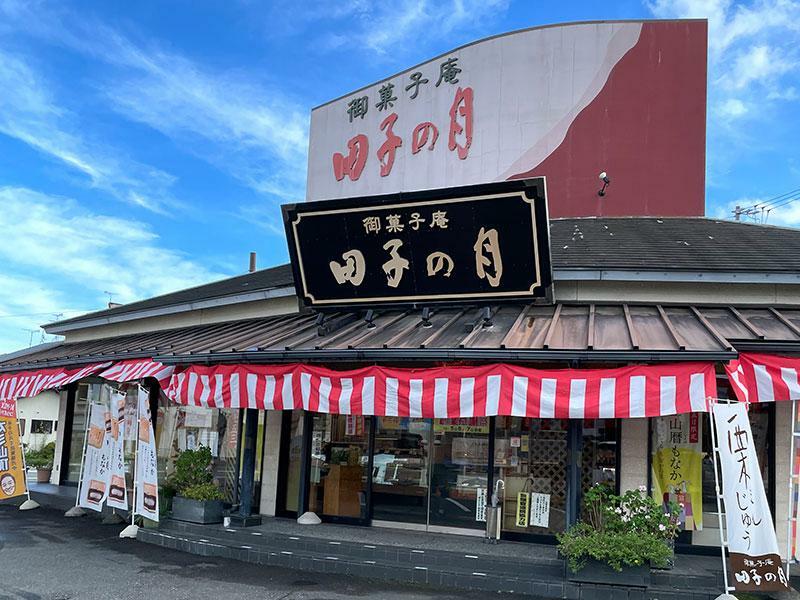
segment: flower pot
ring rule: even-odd
[[[172,519],[200,524],[222,523],[223,504],[222,500],[200,501],[186,498],[179,496],[174,496],[172,504]]]
[[[52,468],[46,469],[41,468],[37,468],[37,483],[49,483],[51,478]]]
[[[617,571],[607,564],[593,559],[589,558],[585,566],[577,572],[573,572],[567,564],[566,569],[566,577],[568,581],[579,583],[589,583],[647,588],[650,584],[650,568],[649,564],[638,566],[623,566],[622,571]]]
[[[653,568],[660,570],[672,570],[675,565],[675,539],[667,539],[662,542],[668,547],[670,551],[670,555],[665,565],[661,566],[657,566],[653,565]]]

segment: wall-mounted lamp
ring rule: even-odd
[[[607,187],[610,183],[610,180],[605,171],[604,171],[599,174],[599,179],[603,182],[603,186],[598,192],[598,196],[603,197],[605,196]]]

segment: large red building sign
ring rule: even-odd
[[[551,216],[636,215],[700,215],[704,213],[707,22],[703,20],[673,20],[576,23],[535,28],[486,39],[455,50],[395,76],[312,110],[307,200],[321,200],[449,187],[539,176],[546,176]],[[598,174],[604,170],[613,180],[605,196],[598,196]]]

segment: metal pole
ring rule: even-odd
[[[719,450],[717,437],[715,427],[715,422],[713,408],[717,401],[716,399],[709,399],[710,410],[709,414],[712,443],[712,451],[715,480],[715,490],[718,512],[718,517],[720,537],[720,545],[723,568],[724,585],[725,587],[724,594],[735,590],[729,586],[728,575],[725,552],[727,545],[725,538],[723,527],[722,508],[722,497],[720,488],[718,466],[718,454]]]
[[[75,506],[79,507],[80,494],[83,478],[83,473],[86,451],[88,440],[90,417],[94,401],[92,401],[87,403],[87,407],[85,419],[84,434],[84,439],[83,443],[79,474],[78,487],[76,498]]]
[[[258,419],[259,411],[256,409],[246,409],[243,436],[243,442],[244,454],[242,462],[241,475],[241,495],[239,499],[239,513],[240,517],[245,518],[250,516],[252,512],[252,505],[254,485],[256,441],[258,428]]]
[[[795,401],[792,401],[792,408],[791,437],[790,450],[790,475],[788,485],[788,504],[787,527],[786,566],[786,575],[788,580],[790,573],[790,567],[792,560],[791,543],[793,526],[797,525],[797,517],[795,516],[796,506],[794,498],[795,458],[795,450],[796,440],[799,434],[796,431],[797,406]]]
[[[139,436],[140,418],[139,393],[137,393],[136,400],[136,417],[135,421],[136,425],[135,429],[136,433],[134,437],[135,449],[133,467],[133,493],[131,507],[131,525],[134,525],[135,515],[137,487],[137,470],[138,456]],[[138,387],[137,392],[141,392],[144,388]]]

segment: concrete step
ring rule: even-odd
[[[524,555],[514,558],[496,556],[492,551],[493,546],[476,539],[467,552],[456,552],[427,548],[322,539],[315,536],[300,536],[245,529],[227,528],[212,528],[205,526],[167,520],[161,527],[161,531],[177,535],[186,534],[198,539],[206,539],[225,544],[230,540],[236,545],[253,545],[279,551],[301,552],[311,555],[327,556],[331,555],[341,558],[357,560],[370,560],[397,566],[417,566],[446,568],[454,572],[467,573],[488,571],[499,574],[538,580],[562,578],[564,570],[564,561],[556,557],[554,552],[549,556]]]
[[[564,561],[555,557],[555,552],[541,556],[522,554],[516,557],[501,557],[491,556],[497,547],[483,544],[479,539],[468,545],[472,554],[427,548],[413,548],[407,545],[380,544],[328,539],[314,535],[292,535],[263,528],[226,528],[219,526],[208,526],[165,520],[158,529],[141,529],[138,536],[141,541],[203,556],[213,556],[310,572],[330,572],[384,581],[398,581],[456,589],[512,593],[544,598],[631,600],[657,599],[662,600],[710,600],[717,596],[721,587],[715,575],[699,569],[697,573],[658,571],[652,572],[652,585],[647,589],[573,583],[565,580]]]

